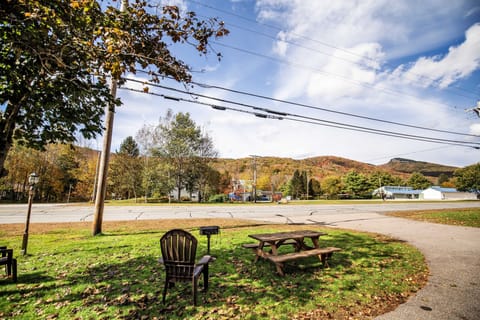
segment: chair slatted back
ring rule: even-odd
[[[186,231],[179,229],[173,229],[163,235],[160,240],[163,262],[166,268],[167,278],[178,281],[191,281],[195,266],[195,262],[197,245],[197,241],[195,237]]]

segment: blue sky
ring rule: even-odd
[[[203,58],[188,49],[174,48],[179,56],[193,68],[193,81],[222,88],[208,88],[196,84],[187,88],[193,93],[240,103],[248,107],[151,87],[150,92],[228,107],[224,112],[205,105],[170,100],[125,90],[117,91],[124,105],[116,110],[112,150],[116,151],[124,138],[135,135],[143,125],[156,125],[169,108],[176,112],[189,112],[192,118],[212,139],[221,158],[242,158],[250,155],[288,157],[297,159],[331,155],[374,164],[383,164],[395,157],[400,157],[457,166],[466,166],[480,161],[480,150],[471,147],[480,144],[480,118],[470,110],[480,99],[480,3],[476,1],[449,0],[401,1],[385,1],[223,0],[185,0],[167,2],[195,12],[201,17],[217,17],[224,21],[231,34],[212,43],[213,49],[222,53],[223,59],[218,63],[215,54]],[[289,115],[282,120],[255,117],[252,107],[270,110]],[[418,137],[450,140],[453,144],[418,141]],[[166,79],[161,85],[185,90],[184,86]],[[416,139],[392,138],[392,133],[406,134]],[[102,137],[90,146],[101,149]],[[138,84],[128,81],[125,87],[138,88]],[[376,130],[382,134],[365,133],[365,128]],[[142,80],[142,73],[127,76]],[[258,98],[253,95],[275,98],[275,100]],[[329,126],[319,125],[319,120],[326,121]],[[247,94],[234,93],[223,89],[239,91]]]

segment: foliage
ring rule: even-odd
[[[449,166],[432,163],[401,158],[395,158],[390,160],[387,164],[382,165],[379,167],[385,170],[390,171],[402,172],[406,174],[412,174],[415,172],[421,173],[426,176],[432,177],[437,177],[442,174],[452,175],[456,168],[456,167]]]
[[[306,194],[307,189],[307,176],[306,171],[305,171],[300,172],[298,169],[294,171],[293,176],[290,183],[291,187],[291,194],[295,200],[301,198],[299,197]]]
[[[224,194],[216,194],[209,197],[208,202],[215,202],[219,203],[228,202],[228,196]]]
[[[129,136],[121,143],[119,152],[116,153],[127,155],[134,158],[137,158],[140,154],[138,145],[137,143],[132,136]]]
[[[48,145],[43,153],[17,144],[12,149],[5,164],[10,173],[0,181],[0,187],[2,200],[17,201],[25,201],[28,196],[27,178],[31,172],[42,173],[36,195],[36,201],[83,201],[92,199],[98,156],[98,152],[91,149],[68,145]],[[112,192],[123,198],[144,196],[146,201],[150,198],[168,198],[176,183],[173,166],[162,157],[158,150],[162,136],[158,126],[144,126],[135,136],[126,138],[120,149],[128,153],[137,154],[136,148],[140,152],[138,157],[127,161],[122,158],[120,151],[112,156],[107,191]],[[232,178],[250,180],[253,172],[247,168],[253,159],[226,159],[193,157],[186,168],[186,176],[185,185],[190,192],[200,192],[199,200],[206,201],[212,194],[229,193],[232,189]],[[323,198],[334,199],[344,192],[345,177],[362,175],[366,180],[364,193],[357,196],[364,197],[380,185],[409,185],[401,177],[392,173],[373,168],[365,172],[354,170],[347,171],[344,175],[322,176],[324,167],[306,167],[309,173],[308,198]],[[257,190],[281,191],[284,196],[294,195],[291,183],[294,171],[298,169],[298,178],[304,174],[297,168],[306,164],[298,160],[258,157],[257,162]],[[478,165],[473,165],[458,170],[455,177],[441,185],[447,187],[461,187],[464,182],[475,184]],[[299,198],[306,194],[306,190],[299,193]],[[346,179],[354,185],[355,179]],[[208,147],[213,147],[212,143],[204,145]],[[129,171],[130,178],[123,173]],[[475,190],[469,187],[465,190]],[[44,179],[43,174],[49,176]]]
[[[480,163],[478,163],[473,165],[462,168],[455,171],[454,175],[456,179],[456,185],[458,189],[462,191],[470,191],[480,193]]]
[[[145,1],[136,1],[123,12],[112,6],[101,6],[98,1],[72,1],[56,0],[46,1],[8,0],[0,2],[0,76],[0,105],[6,105],[0,116],[0,176],[5,175],[4,162],[14,139],[35,148],[42,148],[48,143],[60,141],[73,142],[78,131],[86,138],[92,138],[102,131],[102,116],[105,108],[121,104],[111,93],[107,79],[122,82],[121,76],[126,72],[135,73],[138,67],[152,71],[152,80],[158,82],[161,77],[170,76],[180,82],[190,82],[189,66],[171,53],[172,44],[190,44],[201,54],[207,54],[210,39],[228,34],[222,23],[215,19],[199,20],[193,12],[181,13],[176,5],[153,9]]]
[[[368,183],[368,179],[362,174],[352,170],[343,177],[343,193],[345,193],[356,197],[368,194],[371,189],[370,185]]]
[[[198,256],[207,252],[207,238],[200,235],[192,220],[158,221],[130,221],[108,228],[113,232],[97,237],[91,237],[87,226],[80,228],[60,226],[53,230],[30,234],[29,256],[18,256],[20,271],[18,284],[12,284],[11,280],[1,279],[0,317],[11,319],[63,319],[72,318],[95,319],[287,319],[370,319],[397,306],[425,284],[428,271],[423,257],[418,250],[402,241],[360,233],[314,227],[329,234],[320,238],[322,245],[342,247],[342,251],[334,254],[328,268],[323,268],[317,257],[294,264],[287,264],[285,277],[278,277],[272,264],[262,259],[253,265],[253,252],[240,247],[242,243],[252,242],[247,234],[286,231],[306,227],[268,225],[241,227],[223,227],[225,222],[210,220],[197,221],[197,225],[215,224],[221,226],[222,234],[212,238],[211,253],[218,259],[210,265],[209,293],[200,292],[200,301],[207,300],[195,308],[191,304],[191,286],[179,284],[168,290],[166,304],[161,303],[164,277],[164,270],[157,260],[160,255],[159,239],[170,227],[187,228],[199,239]],[[18,237],[0,235],[1,241],[19,253]],[[290,250],[290,246],[284,246],[281,250]]]
[[[444,186],[448,184],[449,182],[449,176],[447,174],[441,173],[443,174],[440,174],[437,180],[437,184],[440,186]]]
[[[180,199],[181,190],[186,187],[191,190],[196,189],[200,191],[205,188],[208,178],[213,176],[207,169],[208,165],[217,155],[211,139],[208,135],[202,133],[201,128],[197,127],[194,121],[191,119],[189,114],[179,113],[175,115],[169,110],[157,128],[161,138],[158,145],[154,146],[155,155],[170,165],[172,177],[175,179],[175,186],[177,190],[177,199]]]
[[[395,176],[388,172],[382,171],[375,171],[369,175],[368,176],[368,183],[371,187],[373,190],[382,186],[401,186],[405,184],[405,183],[399,176]]]
[[[76,187],[78,182],[77,173],[79,169],[80,163],[79,159],[81,155],[73,146],[57,144],[47,146],[44,152],[29,149],[21,145],[15,144],[6,161],[6,166],[9,170],[9,174],[2,179],[2,188],[11,191],[10,199],[15,200],[21,200],[27,198],[28,186],[28,176],[34,171],[40,178],[39,183],[35,186],[36,191],[35,196],[37,200],[62,202],[60,201],[70,201],[69,196]]]
[[[97,165],[99,158],[100,154],[96,152],[92,152],[86,148],[77,148],[78,154],[78,160],[79,166],[74,171],[74,175],[77,182],[73,191],[74,198],[78,201],[93,200],[93,195],[95,178],[96,174]]]
[[[313,178],[309,180],[308,189],[309,198],[318,198],[322,193],[321,183],[317,180]]]
[[[340,177],[333,176],[329,176],[324,179],[322,183],[323,187],[324,194],[326,195],[328,199],[334,199],[340,194],[343,187],[342,180]]]
[[[139,159],[139,149],[137,144],[133,137],[129,136],[121,143],[119,152],[113,157],[109,167],[110,171],[109,179],[110,191],[115,194],[116,198],[130,198],[133,196],[136,200],[138,195],[141,193],[143,164]]]
[[[425,189],[431,186],[432,184],[424,175],[418,172],[414,172],[410,177],[407,182],[407,185],[413,188],[413,189],[420,190]]]
[[[400,212],[388,213],[390,215],[422,221],[452,225],[474,227],[480,228],[480,208],[466,208],[462,209],[427,210],[417,211]]]

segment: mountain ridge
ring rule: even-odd
[[[387,172],[393,175],[402,177],[403,179],[408,178],[413,172],[419,172],[432,181],[436,180],[442,173],[449,177],[453,176],[454,171],[460,167],[451,166],[402,158],[392,158],[389,162],[379,165],[375,165],[345,158],[336,156],[326,155],[328,156],[319,156],[296,160],[291,158],[261,156],[234,159],[228,158],[218,158],[213,166],[220,171],[228,171],[235,179],[250,179],[254,163],[258,172],[268,174],[292,175],[295,170],[303,171],[307,171],[309,175],[318,179],[322,179],[328,176],[341,176],[352,170],[365,174],[370,174],[377,171]]]

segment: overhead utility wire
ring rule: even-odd
[[[186,0],[192,3],[217,11],[233,16],[249,22],[279,31],[283,31],[283,29],[277,26],[264,23],[224,10],[215,7],[207,4],[192,0]],[[296,33],[291,33],[299,38],[302,38],[308,41],[314,42],[333,49],[341,51],[348,54],[352,56],[359,57],[366,60],[377,63],[378,61],[367,56],[362,55],[334,45]],[[453,89],[471,94],[478,96],[478,92],[473,91],[469,90],[456,86],[451,88]],[[418,74],[412,73],[412,74],[431,81],[436,81],[436,79],[424,75]],[[389,67],[395,68],[396,66],[386,63]],[[253,31],[246,29],[247,31],[252,32],[258,33],[258,31]],[[457,94],[461,96],[472,99],[472,97],[468,97],[463,95]],[[235,26],[238,28],[242,29],[242,27]],[[281,40],[287,42],[289,41]]]
[[[414,95],[390,89],[383,87],[377,87],[358,81],[349,78],[341,75],[332,73],[316,68],[310,67],[296,63],[286,60],[279,59],[263,54],[245,49],[229,45],[214,41],[211,42],[217,45],[231,49],[248,54],[260,57],[274,61],[280,63],[292,66],[299,68],[312,70],[318,73],[342,79],[345,81],[350,82],[356,85],[375,90],[379,91],[383,91],[384,93],[391,94],[398,96],[404,96],[412,98],[421,101],[419,97]],[[427,102],[432,105],[434,105],[433,103]],[[445,106],[452,107],[447,105]]]
[[[338,56],[309,47],[287,39],[279,39],[275,36],[270,35],[266,33],[261,32],[257,30],[253,30],[230,23],[225,26],[230,26],[252,33],[274,40],[280,41],[300,48],[318,53],[339,60],[359,66],[364,68],[376,70],[376,68],[354,61]],[[445,89],[451,91],[452,94],[468,99],[475,99],[479,94],[462,88],[456,87],[447,88]],[[418,74],[412,72],[411,75],[415,75],[421,78],[418,80],[412,80],[420,84],[421,79],[426,79],[433,82],[437,82],[437,79]],[[379,62],[371,58],[365,56],[357,55],[363,59],[371,61],[372,63],[379,64]],[[469,95],[459,92],[452,91],[451,89],[454,89],[468,93]]]
[[[464,136],[479,137],[478,135],[457,132],[439,129],[429,128],[397,122],[365,116],[350,113],[323,108],[301,103],[294,102],[286,100],[265,96],[257,94],[245,92],[213,85],[204,84],[193,81],[191,83],[199,86],[205,88],[212,88],[231,92],[233,93],[245,95],[283,103],[322,111],[327,112],[358,118],[374,121],[401,126],[419,129],[438,132],[451,134]]]
[[[193,81],[191,83],[199,86],[203,88],[211,88],[248,96],[259,98],[292,105],[332,113],[353,117],[368,120],[374,121],[406,127],[436,132],[452,134],[457,135],[474,137],[478,138],[480,136],[471,134],[457,132],[445,130],[430,128],[407,124],[386,120],[365,116],[324,108],[301,103],[294,102],[261,95],[227,88],[218,86],[201,83]],[[145,73],[149,72],[142,70],[138,71]]]
[[[217,110],[224,111],[229,110],[253,115],[260,118],[267,118],[281,120],[287,120],[310,124],[336,128],[357,132],[361,132],[380,135],[400,138],[410,140],[425,142],[458,146],[464,147],[468,147],[476,149],[480,149],[480,147],[477,147],[466,144],[461,143],[445,142],[440,141],[430,140],[432,138],[420,138],[406,137],[401,134],[391,133],[379,133],[373,132],[368,130],[356,129],[341,125],[337,125],[321,123],[317,122],[276,116],[254,112],[244,110],[230,107],[222,106],[198,101],[198,100],[175,97],[165,95],[151,92],[146,92],[142,90],[125,87],[121,87],[120,89],[127,90],[140,93],[163,97],[164,99],[176,101],[180,102],[181,101],[197,104],[208,106],[212,108]]]
[[[465,144],[466,142],[462,141],[429,137],[406,134],[390,131],[376,129],[349,124],[309,117],[272,110],[251,105],[218,98],[169,87],[163,86],[162,85],[149,83],[152,86],[176,92],[214,100],[237,105],[268,113],[274,114],[276,116],[270,116],[266,114],[261,114],[255,113],[256,116],[265,118],[269,118],[281,116],[291,116],[310,120],[303,122],[315,121],[337,126],[342,126],[346,129],[350,127],[361,131],[368,132],[400,137],[413,138],[417,140],[444,143],[454,143],[458,145],[466,146],[474,148],[480,148],[472,145],[480,145],[480,143],[473,143]],[[135,79],[123,78],[124,80],[144,84],[146,82]],[[144,91],[138,90],[140,92]]]
[[[150,85],[167,90],[178,92],[183,94],[187,94],[195,96],[214,100],[226,103],[233,104],[254,109],[255,110],[260,110],[269,113],[282,116],[287,116],[287,115],[306,119],[339,125],[348,126],[360,129],[375,131],[377,132],[395,134],[433,140],[444,141],[460,143],[466,143],[463,141],[426,137],[422,136],[405,134],[391,131],[376,129],[349,124],[326,120],[294,114],[258,107],[248,104],[233,101],[214,97],[206,95],[195,93],[190,91],[182,90],[157,84],[149,83]],[[145,82],[140,80],[127,78],[123,78],[125,80],[144,84]],[[476,143],[472,142],[471,144],[476,144],[480,145],[480,143]]]

